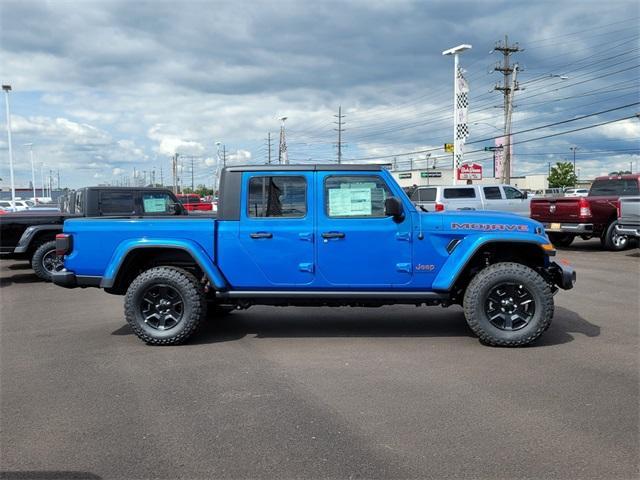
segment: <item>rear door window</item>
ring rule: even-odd
[[[496,186],[492,187],[483,187],[484,194],[486,199],[489,200],[501,200],[502,198],[501,191],[500,193],[500,188]]]
[[[412,193],[411,200],[413,201],[428,202],[432,202],[436,200],[436,195],[437,191],[436,188],[419,188]]]
[[[118,191],[110,192],[106,191],[104,192],[100,192],[100,210],[102,215],[131,215],[135,214],[135,205],[133,192]]]
[[[476,198],[476,193],[474,188],[467,188],[461,187],[463,188],[445,188],[443,195],[445,199],[461,199]]]
[[[307,209],[306,198],[306,179],[301,176],[257,176],[250,179],[247,205],[248,216],[253,218],[276,217],[302,218],[306,216]]]

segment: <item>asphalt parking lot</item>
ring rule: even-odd
[[[283,308],[255,307],[209,323],[187,346],[153,348],[140,342],[123,322],[122,299],[96,289],[68,290],[40,282],[24,263],[0,261],[1,328],[0,385],[2,439],[0,464],[6,478],[278,478],[637,478],[639,474],[639,304],[640,256],[637,250],[614,253],[600,251],[598,241],[578,242],[558,255],[569,260],[579,273],[576,289],[557,294],[555,322],[537,344],[520,350],[484,347],[469,333],[460,308],[398,306],[375,309]]]

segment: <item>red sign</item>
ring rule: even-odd
[[[463,164],[458,170],[458,180],[482,180],[482,166],[478,164],[473,163],[471,164]]]

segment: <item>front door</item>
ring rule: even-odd
[[[314,255],[313,172],[290,173],[286,172],[275,172],[261,173],[244,173],[243,190],[238,236],[243,255],[236,256],[236,261],[243,264],[245,268],[235,269],[234,284],[245,287],[258,288],[278,286],[303,286],[313,282],[315,274]]]
[[[318,286],[361,288],[379,288],[405,285],[411,282],[412,277],[411,220],[409,215],[399,222],[385,215],[384,201],[394,194],[382,175],[368,172],[341,173],[317,172],[318,206],[317,242],[318,274],[316,281]]]

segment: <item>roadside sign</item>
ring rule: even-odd
[[[400,179],[408,179],[412,178],[412,173],[408,172],[406,173],[400,173],[399,176]]]
[[[461,166],[458,170],[458,180],[482,180],[482,165],[473,163],[471,164],[465,164]]]
[[[444,151],[447,153],[453,153],[454,151],[454,145],[451,143],[445,143],[444,146]]]
[[[441,178],[442,176],[442,172],[438,171],[421,171],[420,174],[421,178]]]

